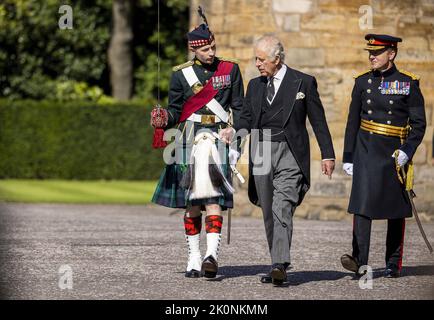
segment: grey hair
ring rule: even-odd
[[[273,59],[277,57],[279,57],[282,64],[284,62],[285,56],[284,48],[281,42],[276,36],[272,35],[264,35],[255,42],[255,48],[260,48],[265,50],[270,58]]]

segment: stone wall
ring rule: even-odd
[[[421,89],[425,97],[427,120],[427,129],[425,137],[415,156],[415,191],[418,195],[416,203],[423,216],[427,219],[434,215],[434,175],[432,154],[434,113],[434,0],[401,0],[397,1],[383,0],[197,0],[191,0],[191,27],[201,23],[196,10],[199,4],[203,6],[211,29],[215,32],[218,46],[218,55],[238,58],[245,82],[258,75],[254,63],[252,46],[255,40],[265,33],[274,33],[282,40],[286,50],[286,64],[314,76],[318,79],[319,90],[333,139],[337,158],[337,168],[331,182],[321,174],[319,149],[310,127],[312,162],[311,166],[312,186],[304,203],[297,211],[297,215],[310,218],[335,219],[344,218],[351,188],[351,178],[344,175],[342,169],[342,159],[343,139],[351,92],[354,82],[353,76],[369,68],[367,53],[362,49],[365,43],[364,37],[365,33],[384,33],[398,36],[404,39],[400,45],[396,63],[398,67],[413,72],[421,77]],[[241,187],[236,198],[236,213],[244,215],[260,215],[259,211],[248,204],[246,192]],[[361,29],[360,22],[366,21],[366,4],[372,9],[372,29]],[[242,171],[247,174],[246,166],[241,166]]]

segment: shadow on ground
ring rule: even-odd
[[[299,285],[310,282],[321,281],[331,281],[340,279],[351,274],[349,273],[332,270],[310,271],[291,272],[289,268],[288,275],[288,282],[292,285]],[[270,271],[270,265],[249,265],[247,266],[228,266],[220,267],[218,275],[213,281],[220,281],[225,279],[238,277],[249,276],[253,276],[257,275],[258,277],[267,273]]]
[[[407,266],[409,267],[404,266],[402,269],[401,276],[433,276],[434,274],[434,265],[422,265],[420,266]]]
[[[330,270],[308,271],[291,272],[290,269],[287,273],[288,279],[287,285],[296,286],[312,282],[327,281],[332,281],[341,279],[347,276],[352,277],[352,280],[359,280],[359,278],[354,276],[353,272]],[[258,282],[260,276],[268,273],[270,269],[270,265],[246,265],[242,266],[224,266],[219,268],[218,275],[216,278],[208,279],[208,281],[221,281],[225,279],[249,276],[258,276]],[[421,266],[413,266],[403,267],[401,274],[401,277],[412,276],[434,276],[434,265],[423,265]],[[373,279],[382,278],[385,270],[384,268],[383,268],[373,269]]]

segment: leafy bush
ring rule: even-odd
[[[94,102],[72,102],[64,103],[45,101],[38,102],[25,100],[14,101],[0,100],[0,178],[75,179],[83,180],[92,179],[124,179],[137,180],[158,178],[163,167],[162,152],[151,148],[153,130],[149,123],[149,112],[152,107],[152,102],[140,101],[125,103],[98,104]]]

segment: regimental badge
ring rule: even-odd
[[[195,82],[197,83],[193,84],[192,89],[193,93],[196,94],[202,90],[203,89],[203,85],[199,82]]]
[[[232,87],[231,86],[231,79],[230,75],[224,75],[220,76],[216,76],[212,77],[212,82],[213,88],[214,90],[218,90],[228,88]]]
[[[379,89],[380,90],[382,94],[389,95],[409,95],[410,93],[410,82],[400,82],[396,80],[397,81],[391,82],[381,82]]]

